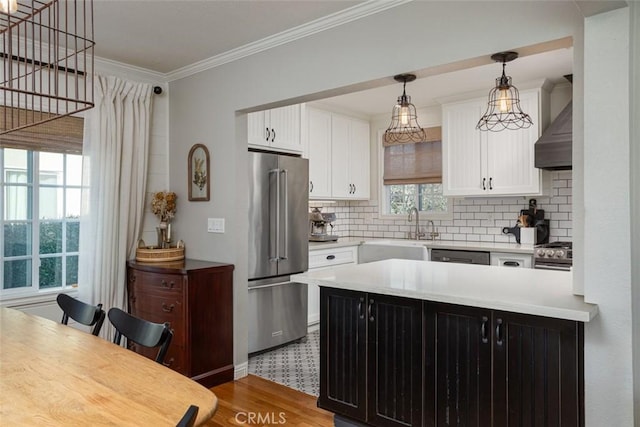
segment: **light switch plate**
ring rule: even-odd
[[[223,218],[208,218],[208,222],[207,231],[211,233],[224,233],[225,231],[225,219]]]

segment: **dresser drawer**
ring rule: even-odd
[[[332,249],[313,250],[309,252],[309,269],[345,264],[357,263],[357,246],[350,246],[348,247],[343,247]]]
[[[164,365],[185,375],[187,374],[186,367],[184,362],[186,358],[185,355],[185,350],[184,346],[172,341],[165,357],[163,364]],[[133,342],[129,342],[128,347],[129,349],[150,359],[155,360],[159,351],[159,347],[153,348],[144,347]]]
[[[182,292],[183,288],[183,276],[176,274],[166,274],[150,273],[142,271],[131,271],[129,277],[130,283],[135,283],[137,290],[151,289],[155,290],[171,292],[171,291],[178,292]]]

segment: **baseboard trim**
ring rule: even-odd
[[[235,367],[234,376],[234,380],[237,380],[245,377],[249,375],[248,368],[248,361],[243,363],[236,366]]]

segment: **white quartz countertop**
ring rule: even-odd
[[[433,248],[464,250],[499,252],[516,253],[533,254],[534,250],[534,245],[524,245],[513,243],[475,242],[461,241],[445,241],[437,240],[433,241],[423,240],[395,239],[383,239],[359,237],[347,237],[340,238],[335,242],[309,242],[309,250],[330,249],[348,246],[358,246],[362,244],[378,244],[408,246],[414,246],[418,245]]]
[[[495,266],[456,264],[409,260],[391,259],[369,263],[309,272],[293,276],[297,281],[322,286],[413,298],[417,299],[463,305],[584,322],[592,320],[598,313],[597,305],[585,303],[583,297],[572,295],[572,273],[522,268],[506,268]]]

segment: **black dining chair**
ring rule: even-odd
[[[158,353],[155,359],[156,362],[163,363],[165,357],[173,336],[169,323],[164,324],[151,322],[131,315],[120,309],[114,307],[109,310],[108,315],[110,321],[116,329],[113,343],[120,345],[122,336],[142,346],[152,348],[159,347]]]
[[[191,405],[187,410],[182,418],[175,427],[193,427],[195,423],[199,409],[198,406]]]
[[[105,312],[102,308],[102,303],[95,306],[85,303],[66,294],[59,294],[57,297],[57,302],[63,313],[61,323],[67,325],[70,318],[81,324],[88,326],[93,326],[91,333],[96,336],[99,334],[105,318]]]

